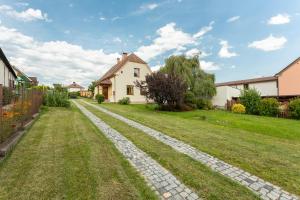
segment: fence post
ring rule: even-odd
[[[3,125],[4,127],[3,122],[3,107],[2,109],[3,103],[3,88],[1,83],[0,86],[0,133],[3,133]],[[1,134],[0,137],[1,139]]]

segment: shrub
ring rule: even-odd
[[[296,119],[300,119],[300,98],[296,98],[296,99],[291,100],[288,106],[289,114],[290,112],[291,117]]]
[[[198,99],[196,103],[198,109],[210,110],[214,108],[213,107],[211,100],[205,99]]]
[[[264,98],[266,99],[262,99],[259,106],[259,114],[265,116],[278,116],[279,112],[279,103],[277,99],[273,98]]]
[[[255,114],[255,115],[259,114],[259,108],[261,97],[260,98],[260,93],[255,89],[248,89],[250,90],[245,90],[241,92],[240,101],[245,107],[246,109],[246,113],[249,114]]]
[[[193,109],[193,108],[197,108],[197,100],[193,92],[189,91],[187,92],[186,93],[184,99],[184,103],[189,107]]]
[[[148,88],[145,91],[145,95],[147,99],[153,99],[158,105],[160,110],[168,110],[172,111],[177,110],[181,110],[184,106],[184,98],[187,91],[187,85],[181,76],[174,74],[169,74],[160,72],[156,72],[146,76],[146,82],[136,82],[136,86],[142,89]]]
[[[68,94],[67,92],[63,92],[51,90],[46,93],[45,94],[43,100],[43,104],[50,107],[70,107],[70,102],[68,98]]]
[[[100,105],[103,101],[104,103],[105,98],[104,95],[100,94],[97,94],[95,98],[96,98],[97,101]]]
[[[121,99],[117,102],[122,105],[126,105],[130,104],[130,98],[129,97],[125,97]]]
[[[233,113],[235,113],[244,114],[246,111],[246,109],[244,105],[240,104],[234,104],[231,109]]]
[[[70,92],[68,93],[69,97],[69,98],[73,99],[77,99],[78,95],[79,96],[78,92]]]

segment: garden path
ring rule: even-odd
[[[268,200],[297,200],[300,198],[295,195],[291,194],[283,189],[264,180],[241,169],[233,166],[221,160],[199,150],[185,143],[158,131],[134,121],[126,118],[120,115],[103,108],[87,102],[83,100],[81,101],[85,103],[131,126],[137,129],[142,131],[148,135],[160,141],[176,150],[196,160],[209,167],[213,170],[220,173],[225,176],[245,186],[252,191],[257,194],[263,199]]]
[[[104,135],[113,142],[116,147],[133,166],[144,176],[146,180],[155,192],[163,199],[170,199],[179,200],[183,199],[192,200],[200,199],[197,194],[192,191],[183,184],[173,175],[145,153],[134,145],[131,141],[128,140],[122,135],[117,131],[112,128],[99,118],[93,114],[84,107],[79,104],[75,101],[73,102],[82,112],[85,116],[89,118]]]

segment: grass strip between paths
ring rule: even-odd
[[[167,169],[186,185],[188,186],[198,193],[198,195],[205,199],[254,199],[258,199],[258,197],[244,187],[234,182],[211,170],[205,166],[189,157],[174,150],[170,147],[160,142],[138,130],[98,110],[81,102],[81,104],[112,127],[121,133],[135,144],[139,148],[145,152]]]
[[[109,199],[126,199],[130,200],[135,199],[157,199],[156,195],[147,185],[144,180],[125,158],[121,155],[110,141],[77,109],[73,107],[69,109],[59,108],[51,108],[45,113],[39,119],[22,139],[8,158],[4,162],[0,163],[0,199]]]
[[[198,149],[246,171],[263,179],[272,183],[293,194],[300,195],[300,144],[299,140],[300,136],[300,130],[294,127],[300,127],[299,121],[247,115],[239,115],[222,111],[195,111],[179,113],[158,111],[153,110],[153,105],[132,105],[102,104],[101,106],[109,110],[161,132],[184,142]],[[248,123],[247,127],[254,126],[250,131],[242,128],[244,123]],[[211,115],[214,115],[216,121],[212,123]],[[233,128],[232,121],[240,125]],[[282,137],[278,136],[278,132],[282,132]],[[274,133],[274,126],[279,130]],[[97,104],[90,100],[85,100],[92,103]],[[273,128],[269,129],[270,124],[272,124]],[[284,122],[287,122],[283,127]],[[289,131],[284,130],[289,129]]]

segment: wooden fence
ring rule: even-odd
[[[8,138],[14,133],[19,130],[23,128],[24,124],[31,120],[33,115],[39,112],[39,109],[42,103],[43,99],[43,92],[37,89],[23,89],[25,88],[12,89],[6,88],[0,85],[0,143],[4,142]]]

